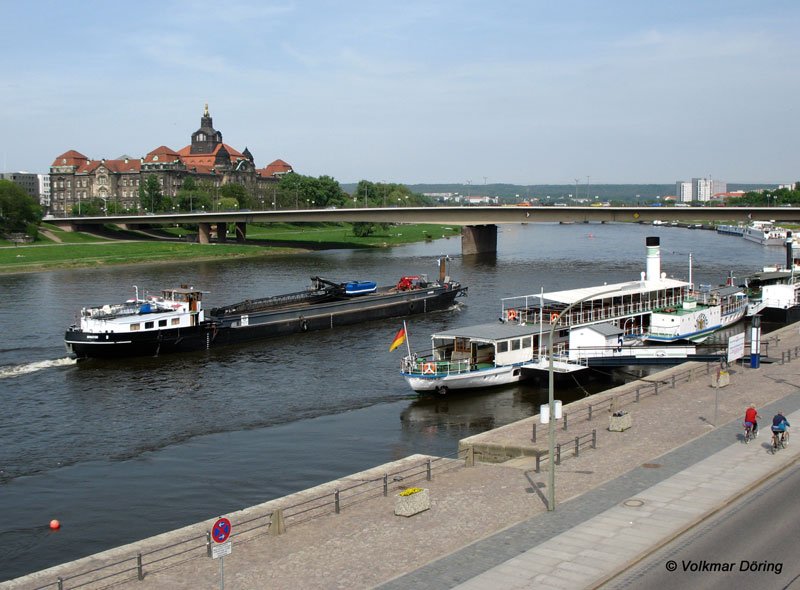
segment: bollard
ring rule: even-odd
[[[57,579],[57,584],[58,590],[63,590],[63,578],[59,577]]]
[[[639,403],[640,399],[640,389],[638,386],[636,389],[636,393],[635,402],[638,403]]]
[[[212,557],[211,540],[211,532],[207,531],[206,536],[207,557]]]
[[[340,513],[340,493],[338,489],[336,489],[335,492],[334,496],[335,509],[335,513],[338,514]]]
[[[658,382],[655,382],[654,385],[654,392],[657,397],[658,394]]]
[[[555,464],[560,466],[561,462],[561,445],[559,442],[556,446],[556,453]]]
[[[588,420],[586,421],[591,421],[592,419],[592,406],[590,403],[588,406]]]
[[[383,493],[384,497],[388,497],[388,474],[384,474],[383,479]]]
[[[269,523],[268,534],[271,536],[276,536],[284,534],[286,531],[286,527],[283,512],[283,508],[276,508],[269,516]]]
[[[781,365],[785,364],[784,361],[785,354],[782,350],[781,355],[781,359],[780,363]]]
[[[568,427],[568,423],[567,414],[565,413],[563,413],[563,430],[566,431],[567,431]]]
[[[533,423],[532,426],[532,436],[531,440],[534,444],[536,441],[537,430],[536,427],[536,423]]]
[[[426,477],[427,481],[431,481],[432,478],[431,459],[428,459],[426,465]]]
[[[674,373],[671,377],[671,386],[674,390],[675,386],[676,380]]]
[[[593,429],[592,432],[592,440],[591,447],[594,449],[596,449],[596,442],[597,440],[596,429]]]
[[[474,448],[471,444],[467,449],[465,460],[465,467],[475,467],[474,452]]]
[[[579,437],[575,437],[574,441],[575,445],[575,457],[579,457],[579,448],[580,446]]]
[[[536,460],[536,464],[535,471],[536,473],[540,473],[540,456],[538,453],[535,458]]]
[[[710,363],[706,363],[706,374],[709,375],[710,373]]]
[[[138,554],[137,552],[137,577],[139,581],[142,581],[144,578],[142,560],[142,555],[140,551]]]

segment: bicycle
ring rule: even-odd
[[[788,430],[782,431],[773,431],[771,451],[774,455],[778,450],[778,448],[785,449],[788,444],[789,437]]]
[[[750,422],[743,422],[744,430],[744,437],[743,442],[748,445],[750,441],[755,439],[755,434],[753,428],[753,424]]]

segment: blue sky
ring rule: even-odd
[[[225,142],[240,150],[249,147],[259,167],[281,157],[303,175],[329,175],[344,183],[360,180],[418,183],[581,183],[665,183],[707,175],[730,182],[787,182],[799,179],[800,3],[793,1],[499,1],[231,1],[51,2],[0,0],[2,69],[0,119],[2,170],[46,172],[57,155],[74,148],[91,158],[140,157],[162,144],[177,150],[188,144],[206,103]]]

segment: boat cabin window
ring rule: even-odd
[[[180,321],[180,318],[172,318],[171,321],[171,325],[179,325]]]
[[[145,324],[144,328],[147,329],[152,329],[154,326],[154,322],[150,321],[151,322],[145,322]]]
[[[496,345],[496,349],[498,353],[508,352],[508,341],[498,341]]]
[[[455,338],[454,350],[458,352],[470,352],[470,340],[467,338]]]
[[[130,330],[133,331],[139,331],[140,327],[140,323],[130,324]]]
[[[529,337],[524,337],[522,340],[522,347],[525,348],[531,348],[532,346],[532,337],[528,336]]]
[[[158,323],[159,327],[164,327],[167,325],[167,321],[166,319],[162,319],[161,321],[160,319]]]
[[[512,340],[511,341],[511,350],[519,350],[521,345],[521,340],[519,339],[514,339]]]

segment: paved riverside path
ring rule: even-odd
[[[671,376],[687,371],[687,364],[645,378],[662,382],[659,395],[649,395],[624,407],[632,413],[633,427],[623,432],[607,432],[607,412],[596,412],[593,421],[572,421],[568,432],[558,432],[563,442],[595,428],[598,439],[597,449],[583,449],[579,457],[567,456],[556,470],[557,510],[546,512],[546,467],[536,474],[532,457],[466,468],[463,461],[449,461],[450,469],[435,470],[432,481],[392,482],[390,497],[371,497],[343,508],[342,512],[287,525],[286,533],[278,536],[258,535],[239,541],[234,537],[233,553],[225,558],[225,585],[230,589],[283,588],[429,588],[554,587],[565,588],[592,587],[662,543],[695,519],[724,504],[753,483],[730,469],[740,460],[753,467],[755,481],[793,461],[800,450],[798,443],[772,457],[763,446],[767,433],[749,445],[739,443],[743,410],[752,401],[768,419],[779,407],[790,413],[800,411],[800,360],[795,359],[800,340],[797,325],[769,334],[769,354],[778,362],[764,363],[758,371],[740,366],[731,369],[731,385],[715,389],[703,365],[694,363],[696,378],[671,384]],[[212,520],[1,584],[0,589],[33,589],[85,570],[209,529]],[[199,555],[161,567],[146,568],[144,580],[129,579],[112,587],[148,590],[156,588],[219,588],[219,562]],[[393,515],[394,494],[410,484],[430,488],[432,509],[408,518]],[[272,508],[387,471],[383,466],[229,516],[235,526],[254,512],[268,513]],[[524,447],[532,444],[530,419],[481,435],[487,442]],[[630,384],[566,407],[567,416],[580,404],[597,403]],[[84,584],[82,588],[111,587],[109,580]],[[643,500],[642,506],[619,507],[629,500]],[[792,351],[792,361],[780,362],[782,353]],[[714,418],[718,393],[717,429],[709,424]],[[620,516],[636,524],[622,526]],[[581,539],[590,541],[590,550],[580,544]],[[715,477],[701,482],[697,474]],[[403,461],[419,463],[419,455]],[[67,579],[63,588],[75,587]]]

